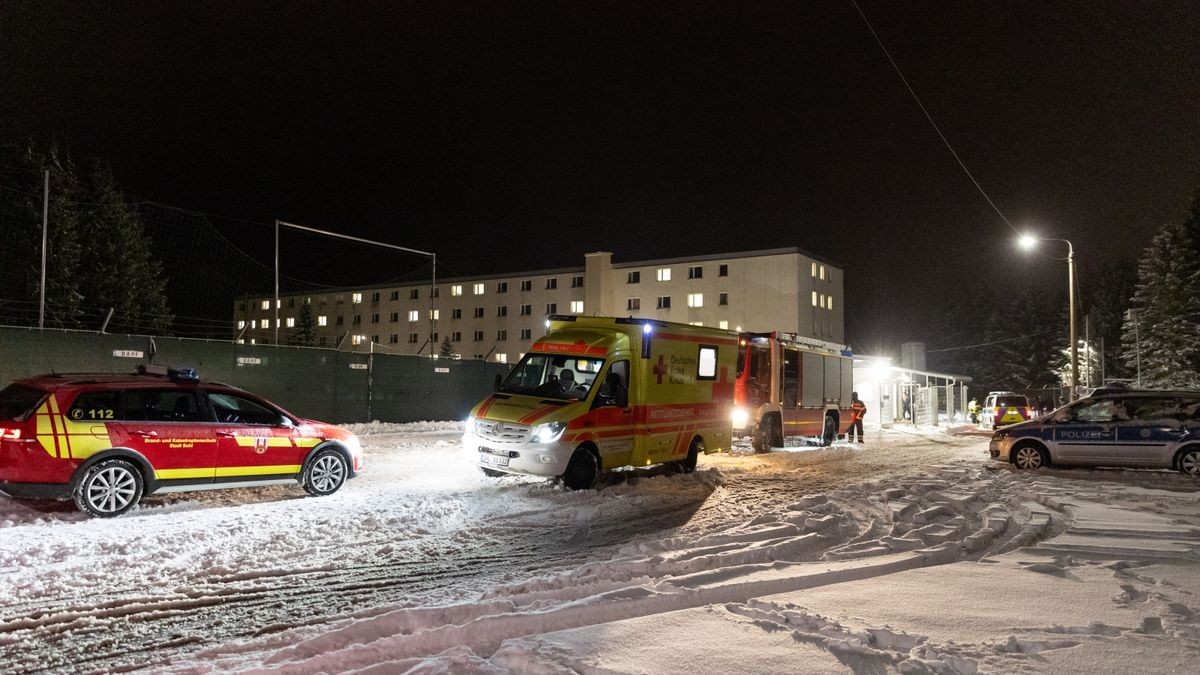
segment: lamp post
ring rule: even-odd
[[[1074,399],[1077,393],[1079,377],[1078,360],[1078,349],[1076,333],[1076,309],[1075,258],[1072,244],[1069,240],[1058,238],[1045,238],[1037,237],[1031,234],[1023,234],[1018,241],[1019,245],[1026,250],[1030,250],[1040,241],[1057,241],[1066,243],[1068,247],[1068,284],[1069,306],[1069,330],[1071,365],[1071,398]]]

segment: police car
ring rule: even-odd
[[[0,492],[17,498],[73,499],[80,510],[97,517],[115,517],[134,507],[144,495],[195,490],[297,483],[314,496],[331,494],[364,466],[358,439],[351,432],[324,423],[300,418],[249,392],[224,384],[200,381],[194,370],[148,366],[136,374],[51,374],[20,380],[0,391]]]
[[[1004,427],[994,432],[989,447],[990,457],[1012,463],[1020,469],[1034,469],[1051,464],[1159,468],[1175,469],[1193,476],[1200,476],[1200,391],[1098,390],[1091,395],[1067,405],[1044,417]]]

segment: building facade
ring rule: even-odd
[[[437,280],[436,286],[415,281],[406,285],[280,295],[277,315],[270,296],[249,297],[235,304],[236,341],[261,344],[292,344],[303,305],[307,304],[315,325],[315,346],[403,354],[440,354],[447,337],[454,357],[514,363],[545,330],[545,317],[554,314],[643,317],[733,330],[785,331],[832,342],[844,342],[844,285],[841,267],[795,247],[718,255],[616,263],[609,252],[588,253],[582,267]]]

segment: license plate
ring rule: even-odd
[[[509,462],[509,458],[500,456],[492,455],[485,453],[480,453],[480,459],[481,463],[497,466],[508,466]]]

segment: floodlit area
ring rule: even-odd
[[[522,477],[487,478],[460,456],[461,422],[352,425],[366,451],[366,470],[331,497],[308,498],[300,488],[278,487],[152,497],[125,517],[90,520],[70,504],[0,500],[0,662],[5,672],[148,670],[182,672],[657,672],[1191,672],[1200,650],[1200,481],[1167,471],[1056,469],[1023,472],[987,459],[987,435],[968,429],[921,432],[902,428],[869,432],[867,443],[708,455],[692,475],[655,467],[606,474],[597,489],[571,492],[551,482]]]

